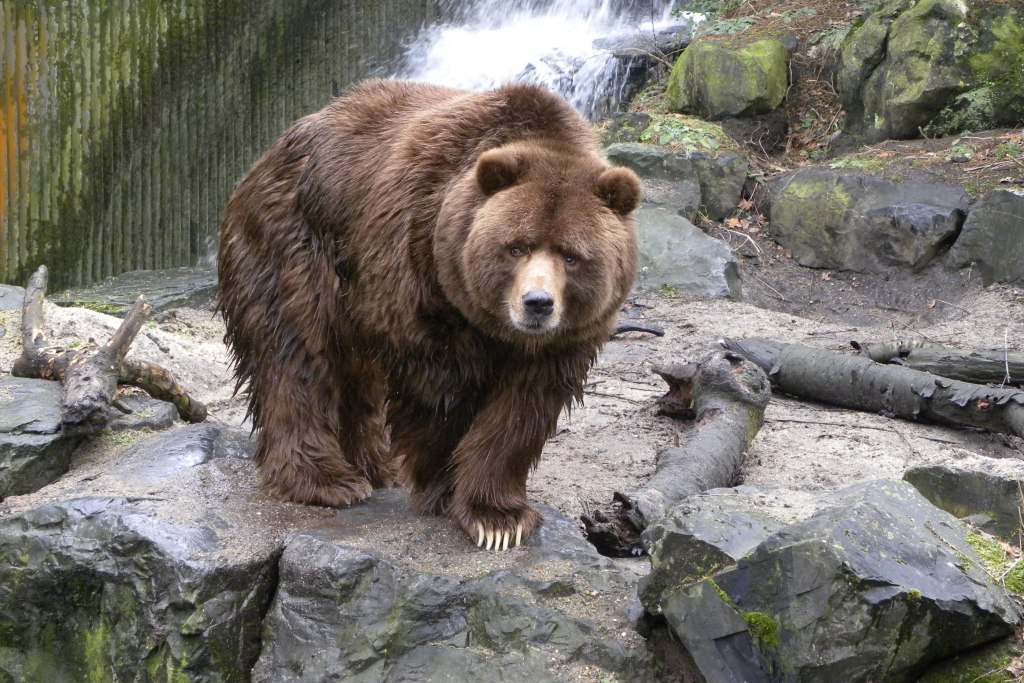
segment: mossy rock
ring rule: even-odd
[[[788,83],[788,53],[783,44],[777,39],[763,39],[748,44],[733,46],[710,40],[698,40],[691,44],[677,60],[669,77],[668,90],[668,104],[672,111],[695,114],[711,120],[764,113],[779,107],[785,96]]]
[[[870,16],[843,44],[836,79],[841,97],[848,114],[846,131],[870,140],[915,138],[923,130],[931,136],[1010,125],[1024,121],[1024,14],[1018,7],[996,2],[965,4],[956,0],[891,0]]]

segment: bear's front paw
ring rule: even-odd
[[[503,550],[520,545],[524,537],[529,535],[543,520],[542,516],[526,502],[520,504],[505,506],[500,508],[478,504],[461,505],[456,503],[449,512],[450,517],[457,522],[470,537],[475,540],[478,546],[487,550]]]

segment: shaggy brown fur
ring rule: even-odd
[[[400,463],[418,511],[448,515],[474,538],[496,535],[499,543],[534,529],[541,517],[526,501],[526,480],[562,410],[581,399],[586,374],[632,284],[636,268],[636,234],[630,213],[639,199],[639,182],[631,172],[605,165],[589,127],[564,101],[538,87],[513,84],[492,92],[472,93],[420,84],[370,80],[292,126],[256,164],[230,200],[220,234],[220,301],[239,384],[249,383],[249,408],[259,432],[256,462],[264,486],[275,495],[300,502],[344,507],[395,481]]]

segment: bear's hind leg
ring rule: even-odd
[[[351,389],[334,373],[327,372],[312,359],[301,355],[292,359],[273,380],[272,387],[262,386],[254,389],[270,389],[268,399],[259,403],[260,430],[255,460],[263,486],[271,495],[300,503],[344,507],[364,499],[373,491],[370,481],[342,452],[340,416],[341,412],[340,392]]]
[[[399,464],[391,455],[387,438],[386,384],[377,367],[371,364],[362,368],[357,379],[350,380],[347,391],[343,387],[338,416],[340,444],[347,461],[375,488],[386,488],[398,485],[400,481]]]

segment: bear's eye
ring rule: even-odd
[[[509,249],[509,253],[514,257],[520,257],[525,255],[525,249],[519,246],[510,246]]]
[[[578,259],[575,255],[565,254],[563,256],[564,262],[568,265],[575,265]]]

